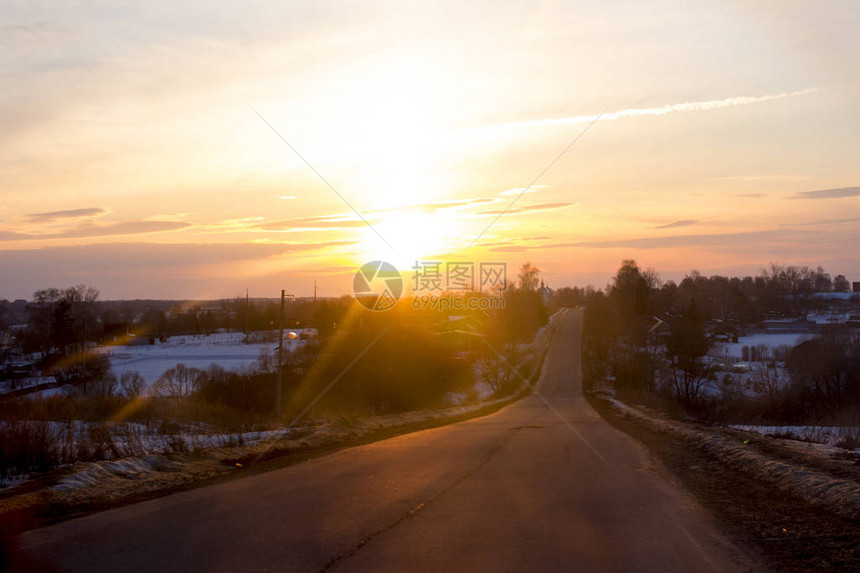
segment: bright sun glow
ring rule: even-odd
[[[374,227],[359,229],[358,265],[370,260],[387,260],[402,270],[411,268],[416,260],[437,257],[451,250],[456,224],[451,214],[436,212],[426,205],[445,201],[454,184],[445,165],[447,112],[436,96],[445,71],[429,61],[404,58],[391,58],[350,81],[359,95],[353,105],[361,112],[348,116],[341,127],[345,136],[339,143],[345,156],[350,157],[349,189],[354,205]]]
[[[435,200],[446,191],[444,187],[447,182],[442,175],[446,170],[441,157],[450,136],[448,132],[449,110],[441,103],[437,93],[445,80],[444,70],[430,60],[402,58],[386,58],[371,70],[363,70],[361,74],[350,79],[349,83],[355,91],[354,100],[350,102],[351,113],[338,116],[338,124],[330,129],[343,135],[337,143],[338,157],[349,164],[349,188],[363,200],[357,202],[365,208],[378,209],[420,204]]]
[[[364,238],[359,245],[359,255],[362,259],[359,264],[372,260],[386,260],[401,270],[408,270],[419,260],[438,259],[451,250],[454,245],[453,233],[457,230],[452,219],[440,213],[429,213],[416,210],[390,212],[373,227],[391,246],[386,245],[374,231],[368,228],[362,232]]]

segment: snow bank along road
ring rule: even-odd
[[[707,515],[653,465],[645,448],[604,422],[581,397],[579,355],[581,311],[571,312],[559,323],[536,393],[489,416],[353,448],[285,468],[101,513],[24,534],[19,540],[21,552],[57,571],[151,571],[156,572],[283,571],[740,571],[756,569],[751,560],[719,534]]]

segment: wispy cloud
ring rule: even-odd
[[[612,120],[648,116],[660,116],[678,112],[707,111],[724,108],[749,105],[811,94],[817,92],[819,88],[810,88],[802,90],[757,96],[742,96],[713,100],[669,104],[657,107],[643,108],[633,108],[604,113],[602,116],[596,115],[585,115],[556,118],[548,118],[503,124],[489,127],[514,128],[524,128],[558,126],[592,122],[599,118],[601,120]]]
[[[253,261],[290,253],[311,252],[333,247],[353,245],[355,241],[325,241],[321,242],[281,243],[170,243],[124,242],[32,249],[0,250],[0,269],[5,270],[13,269],[16,264],[35,268],[42,266],[47,271],[98,271],[125,270],[139,268],[205,265],[218,264],[234,261]]]
[[[771,181],[804,181],[812,179],[812,176],[796,175],[764,174],[762,175],[740,175],[726,176],[711,178],[704,180],[707,182],[737,181],[744,182]]]
[[[791,198],[795,199],[823,199],[846,198],[860,196],[860,187],[847,187],[841,188],[799,192]]]
[[[72,229],[60,232],[46,233],[25,233],[13,231],[0,231],[0,241],[17,241],[96,237],[141,234],[180,230],[191,226],[190,223],[175,221],[123,221],[119,222],[99,225],[91,224],[80,225]]]
[[[0,275],[3,279],[4,292],[29,293],[47,286],[63,286],[84,281],[108,293],[127,293],[131,296],[143,298],[175,298],[191,296],[198,297],[209,291],[208,281],[201,279],[200,273],[223,280],[229,280],[237,265],[261,263],[286,256],[309,256],[329,248],[354,246],[354,241],[325,241],[290,243],[221,243],[203,244],[181,243],[115,242],[75,246],[0,250]],[[321,268],[315,270],[317,276],[327,273]],[[191,279],[180,283],[175,282],[178,277]],[[170,277],[174,282],[166,281],[164,277]]]
[[[362,211],[364,215],[376,215],[394,212],[421,211],[427,213],[434,213],[439,211],[454,210],[458,210],[476,206],[496,203],[500,202],[500,198],[469,198],[469,199],[445,201],[446,202],[435,202],[410,204],[387,208],[377,209]]]
[[[88,217],[97,216],[106,213],[106,209],[95,207],[84,208],[37,213],[26,215],[25,219],[29,222],[33,223],[48,222],[65,219]]]
[[[251,231],[256,230],[275,232],[318,231],[337,229],[349,229],[362,227],[367,224],[352,213],[338,213],[330,215],[264,222],[258,220],[250,221],[244,228],[238,229],[233,225],[228,226],[233,230]],[[386,208],[362,210],[361,215],[368,221],[375,223],[391,214],[417,212],[432,214],[444,211],[460,211],[484,205],[493,205],[502,201],[498,198],[475,198],[447,201],[409,204]],[[485,211],[484,216],[495,211]],[[221,228],[219,223],[216,227]]]
[[[527,246],[526,243],[532,243],[538,241],[552,240],[552,236],[535,236],[533,237],[523,237],[519,238],[513,237],[504,238],[496,241],[483,242],[481,246],[496,252],[518,252],[528,250],[533,246]]]
[[[366,222],[355,217],[334,215],[334,216],[311,217],[288,220],[275,221],[264,223],[253,223],[248,230],[255,230],[286,232],[339,229],[343,229],[360,228],[366,226]]]
[[[693,234],[663,237],[652,237],[632,238],[602,241],[588,241],[545,244],[531,246],[523,245],[514,245],[492,248],[491,251],[508,252],[516,252],[533,249],[582,248],[606,249],[613,248],[644,249],[707,247],[742,245],[755,245],[779,243],[789,243],[793,244],[800,240],[815,238],[817,233],[810,231],[787,229],[774,229],[772,230],[729,233]]]
[[[827,219],[814,221],[793,223],[784,224],[783,227],[795,227],[818,226],[826,225],[833,226],[831,225],[851,224],[860,222],[860,217],[853,217],[849,218]]]
[[[531,250],[532,247],[527,246],[523,245],[501,245],[503,246],[498,246],[488,249],[494,252],[522,252],[526,251]]]
[[[553,203],[546,203],[507,209],[509,210],[499,209],[487,210],[476,213],[479,216],[487,216],[503,214],[513,215],[518,214],[524,214],[545,211],[561,209],[578,205],[577,203],[563,202],[557,202]]]
[[[694,225],[698,223],[698,220],[692,219],[687,219],[685,220],[679,220],[669,223],[663,225],[659,225],[654,228],[661,229],[674,228]]]
[[[529,188],[516,188],[508,189],[500,193],[500,197],[516,196],[516,195],[536,193],[536,192],[547,187],[546,185],[535,185]]]

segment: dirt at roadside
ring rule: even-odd
[[[807,571],[848,572],[860,571],[860,521],[813,503],[791,491],[777,490],[771,482],[756,475],[754,471],[748,473],[729,466],[712,452],[677,434],[659,430],[632,417],[624,416],[606,400],[588,395],[589,402],[610,423],[648,446],[665,467],[678,479],[718,521],[729,537],[755,555],[766,565],[775,571],[803,572]],[[860,480],[860,465],[851,454],[842,457],[823,455],[807,444],[780,444],[778,440],[759,436],[749,442],[756,452],[771,459],[796,465],[840,479]],[[751,434],[730,430],[718,430],[722,435],[736,436],[741,442]]]

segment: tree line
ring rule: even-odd
[[[254,367],[230,373],[215,365],[202,371],[179,364],[166,372],[148,391],[152,398],[202,401],[257,414],[271,412],[279,369],[283,395],[290,398],[284,409],[300,410],[349,369],[349,376],[316,402],[317,409],[393,412],[435,406],[451,391],[470,391],[474,381],[471,364],[476,360],[509,371],[502,361],[516,366],[524,360],[520,348],[546,320],[547,313],[537,289],[540,270],[527,262],[508,289],[494,294],[505,298],[504,306],[491,311],[463,310],[465,328],[448,328],[447,316],[434,309],[419,309],[405,303],[383,313],[368,311],[351,297],[315,301],[303,300],[288,302],[282,319],[279,301],[249,300],[241,296],[224,302],[219,312],[203,309],[199,304],[163,303],[156,301],[102,302],[96,288],[80,285],[63,289],[50,288],[37,291],[27,305],[28,323],[17,339],[23,351],[41,356],[36,368],[77,395],[141,397],[143,390],[140,376],[116,376],[111,370],[108,355],[95,349],[96,343],[125,344],[130,339],[109,330],[111,325],[125,325],[145,343],[154,343],[174,334],[205,334],[220,329],[245,332],[247,342],[272,342],[281,322],[287,328],[314,327],[319,338],[305,342],[299,351],[286,354],[282,365],[268,352],[261,356]],[[520,382],[514,374],[501,372],[490,381],[496,394],[510,393]],[[118,334],[118,341],[107,339]]]
[[[606,289],[561,289],[556,296],[568,303],[586,306],[583,330],[583,364],[585,380],[592,385],[609,381],[617,391],[642,395],[665,396],[687,412],[704,416],[737,416],[783,423],[803,423],[809,420],[860,421],[860,336],[846,326],[825,327],[795,348],[747,348],[745,357],[753,363],[751,374],[714,349],[717,336],[729,339],[751,325],[772,316],[804,316],[808,311],[820,309],[823,302],[809,295],[846,288],[847,280],[840,274],[833,281],[823,269],[772,264],[755,277],[705,277],[694,270],[679,283],[661,281],[655,270],[641,270],[635,260],[624,260]],[[761,399],[749,400],[737,383],[742,379],[761,391]],[[704,391],[707,384],[720,388],[718,395]]]

